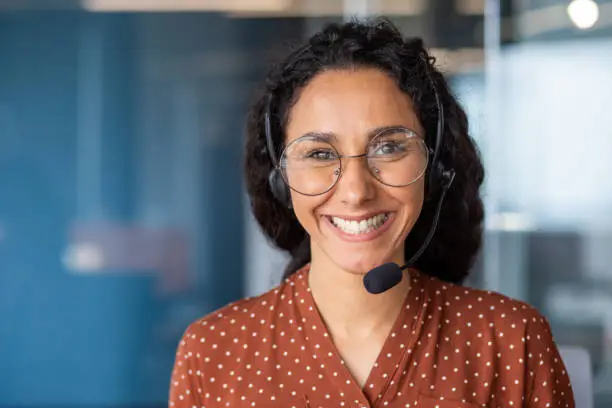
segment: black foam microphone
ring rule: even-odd
[[[389,262],[378,266],[366,273],[363,279],[364,286],[369,293],[374,294],[380,294],[392,288],[401,282],[403,275],[402,271],[414,265],[416,261],[423,253],[431,241],[435,233],[443,202],[447,191],[454,179],[455,175],[454,170],[450,170],[444,173],[444,182],[430,231],[419,249],[410,259],[407,263],[401,266],[393,262]]]
[[[398,284],[402,279],[402,270],[409,266],[400,267],[397,263],[389,262],[378,266],[366,273],[363,279],[364,285],[367,291],[372,294],[377,294],[385,292]]]

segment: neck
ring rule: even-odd
[[[332,336],[336,338],[366,338],[375,333],[390,331],[403,305],[410,288],[410,279],[405,271],[402,281],[396,286],[381,294],[369,294],[363,284],[363,274],[344,271],[325,258],[320,260],[313,257],[309,274],[309,285],[318,309]]]

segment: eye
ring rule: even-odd
[[[372,140],[371,144],[368,149],[368,157],[389,160],[395,160],[413,155],[415,153],[420,153],[422,149],[422,141],[409,133],[403,132],[394,132],[382,135]]]
[[[337,158],[335,152],[331,150],[317,149],[318,150],[313,150],[308,152],[305,156],[305,158],[314,160],[319,161],[325,161],[336,160]]]
[[[399,143],[391,141],[385,141],[377,144],[374,148],[373,155],[381,155],[385,156],[392,155],[405,151],[405,146]]]

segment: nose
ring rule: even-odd
[[[342,172],[338,181],[335,194],[345,205],[353,207],[359,206],[368,201],[373,199],[375,195],[375,181],[368,168],[364,157],[355,156],[343,159],[342,168]]]

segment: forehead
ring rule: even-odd
[[[401,91],[393,79],[379,69],[358,69],[329,70],[318,75],[309,82],[300,93],[289,114],[286,132],[288,142],[310,132],[322,132],[333,133],[340,139],[362,139],[371,133],[372,129],[391,126],[402,126],[413,130],[422,137],[423,131],[410,97]]]

